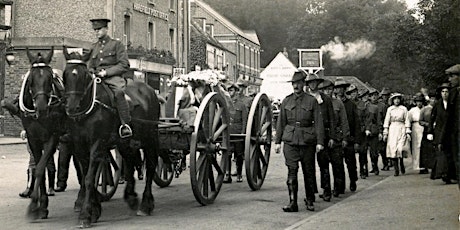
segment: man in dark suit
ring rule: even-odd
[[[460,97],[459,93],[460,72],[460,64],[457,64],[445,70],[445,72],[449,77],[450,86],[452,87],[449,92],[449,95],[447,105],[447,120],[446,127],[443,133],[443,140],[451,140],[445,143],[450,143],[450,145],[456,168],[457,181],[460,188],[460,181],[458,180],[460,176],[459,163],[460,148],[459,144],[460,122]]]

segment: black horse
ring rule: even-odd
[[[138,210],[138,215],[150,215],[154,207],[154,200],[152,192],[152,183],[156,162],[158,158],[158,124],[160,108],[158,99],[153,89],[145,83],[129,80],[125,93],[131,98],[130,102],[132,121],[133,135],[129,140],[119,138],[117,130],[120,123],[114,107],[112,91],[100,80],[90,73],[85,62],[78,53],[69,53],[64,46],[64,55],[67,61],[64,73],[64,78],[66,105],[66,113],[73,121],[71,129],[71,135],[75,144],[81,148],[75,152],[82,166],[85,179],[76,202],[77,210],[81,204],[81,210],[79,218],[80,227],[90,227],[92,222],[96,222],[100,216],[101,210],[100,199],[95,187],[95,177],[98,163],[106,159],[104,155],[115,146],[121,154],[126,165],[126,170],[125,174],[127,183],[124,193],[124,198],[131,209]],[[140,147],[144,150],[146,164],[146,184],[140,208],[137,196],[134,190],[135,182],[134,177],[135,155]]]
[[[25,75],[18,102],[20,110],[19,116],[27,135],[28,144],[35,159],[36,167],[35,182],[31,196],[31,202],[29,206],[27,214],[30,219],[46,219],[48,216],[48,197],[46,191],[44,172],[48,161],[55,153],[59,138],[62,133],[62,126],[65,114],[61,99],[63,87],[62,82],[53,71],[49,65],[55,49],[52,48],[48,55],[44,56],[39,53],[33,55],[27,48],[27,55],[31,65],[30,71]]]

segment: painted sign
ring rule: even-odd
[[[137,3],[133,3],[133,10],[138,12],[146,14],[163,20],[168,21],[169,14],[165,13],[149,7]]]

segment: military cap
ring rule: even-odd
[[[325,80],[321,78],[316,74],[312,73],[313,74],[308,74],[305,81],[306,81],[307,85],[308,83],[308,82],[312,81],[316,81],[321,82]]]
[[[112,20],[104,18],[103,18],[100,18],[96,19],[92,19],[90,20],[92,24],[92,28],[96,30],[96,29],[100,29],[104,27],[107,27],[109,22]]]
[[[303,81],[305,80],[306,74],[302,71],[298,71],[294,72],[294,73],[291,79],[292,80],[287,81],[290,82]]]
[[[323,82],[320,83],[318,87],[318,89],[324,89],[329,87],[333,87],[334,85],[334,83],[332,81],[325,79],[324,78]]]
[[[389,95],[391,93],[389,89],[387,88],[383,88],[381,92],[380,91],[380,96],[385,95]]]
[[[350,86],[350,83],[348,83],[342,78],[337,78],[334,84],[334,88],[346,88]]]
[[[348,94],[350,94],[355,91],[358,91],[358,89],[354,84],[350,84],[350,85],[347,89],[345,93]]]
[[[361,90],[358,94],[358,98],[361,98],[367,95],[368,95],[369,91],[370,90],[365,89],[363,90]]]
[[[446,72],[444,73],[449,74],[460,74],[460,64],[455,64],[457,65],[452,66],[444,71]]]
[[[368,90],[368,94],[371,95],[375,94],[379,94],[379,93],[375,88],[371,88]]]

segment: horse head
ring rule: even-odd
[[[64,72],[63,77],[64,84],[65,88],[66,106],[65,105],[67,115],[75,114],[79,112],[82,105],[82,102],[86,95],[88,97],[87,91],[91,89],[87,86],[89,86],[93,80],[86,65],[86,61],[80,53],[76,52],[68,53],[66,46],[63,49],[64,56],[67,62]]]
[[[34,55],[30,52],[28,48],[26,49],[28,58],[31,65],[31,69],[27,78],[26,87],[31,95],[23,95],[29,100],[31,99],[37,117],[40,117],[40,115],[47,115],[48,111],[48,106],[51,101],[51,96],[53,88],[53,80],[54,74],[52,69],[49,65],[52,59],[54,51],[54,47],[52,47],[50,52],[45,56],[40,53],[40,52]]]

